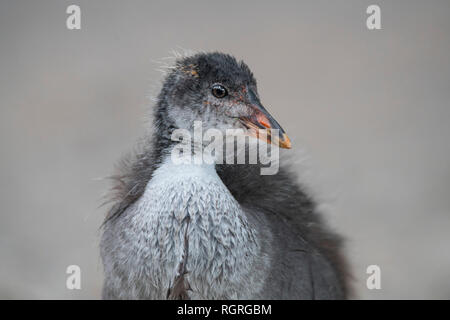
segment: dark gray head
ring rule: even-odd
[[[177,60],[175,65],[167,76],[158,99],[158,106],[156,110],[156,129],[160,139],[169,141],[173,129],[185,129],[192,130],[195,121],[202,121],[203,130],[214,128],[222,131],[228,129],[243,129],[244,134],[258,137],[258,130],[266,130],[267,136],[267,141],[285,148],[290,148],[290,140],[280,126],[261,104],[257,91],[256,81],[248,66],[242,61],[238,62],[233,56],[221,53],[201,53]],[[268,129],[278,129],[280,133],[274,137]]]

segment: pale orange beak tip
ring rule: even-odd
[[[291,142],[288,136],[284,133],[283,136],[282,140],[279,140],[279,145],[281,148],[290,149],[291,149]]]

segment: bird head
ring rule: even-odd
[[[201,121],[205,129],[242,129],[243,134],[252,136],[283,148],[291,148],[290,140],[283,129],[262,104],[259,98],[256,81],[248,66],[242,61],[238,62],[233,56],[217,52],[213,53],[201,53],[179,59],[171,69],[166,78],[159,97],[159,108],[157,112],[164,114],[161,118],[171,127],[191,130],[195,121]]]

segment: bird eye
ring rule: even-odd
[[[217,98],[223,98],[228,95],[227,89],[223,86],[219,84],[216,84],[215,86],[214,84],[211,90],[213,95]]]

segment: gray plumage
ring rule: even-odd
[[[348,296],[348,269],[342,252],[341,239],[325,226],[316,210],[315,203],[281,161],[277,175],[260,175],[261,164],[249,165],[206,164],[174,166],[169,160],[169,154],[176,142],[170,140],[174,129],[192,130],[194,120],[202,120],[205,128],[242,128],[239,117],[248,116],[247,100],[240,95],[241,88],[259,102],[255,80],[249,68],[231,56],[219,53],[202,53],[179,59],[165,79],[154,113],[154,133],[142,141],[141,150],[123,162],[114,187],[114,203],[104,222],[101,249],[105,275],[103,298],[111,299],[342,299]],[[212,96],[209,88],[216,83],[222,83],[228,90],[229,98],[219,99]]]

